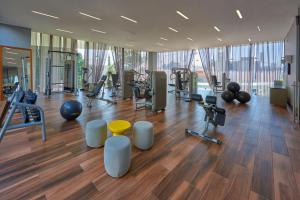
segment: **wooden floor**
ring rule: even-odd
[[[169,98],[167,108],[164,113],[154,114],[144,110],[135,112],[131,101],[121,101],[115,106],[100,102],[90,110],[85,106],[81,115],[76,121],[68,122],[62,119],[59,113],[59,107],[65,99],[75,98],[71,96],[55,95],[48,99],[41,97],[38,103],[44,107],[46,113],[48,141],[42,144],[40,128],[21,129],[7,134],[0,145],[0,199],[107,199],[147,199],[151,200],[164,199],[226,199],[230,200],[259,199],[300,199],[300,130],[294,130],[289,120],[288,112],[284,109],[270,106],[267,98],[253,96],[252,102],[247,105],[231,104],[224,105],[227,111],[226,125],[211,133],[224,141],[221,146],[201,141],[197,138],[185,136],[184,131],[187,126],[199,131],[203,126],[203,120],[204,112],[199,105]],[[103,148],[97,149],[88,148],[85,144],[84,129],[86,122],[95,119],[104,119],[108,121],[115,119],[126,119],[132,122],[139,120],[148,120],[154,123],[155,129],[155,144],[151,150],[143,152],[133,147],[132,162],[129,173],[122,178],[116,179],[109,177],[105,172],[103,161]],[[77,97],[81,102],[85,101],[83,97]]]

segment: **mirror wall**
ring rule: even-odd
[[[18,48],[16,47],[0,46],[0,89],[1,87],[0,99],[3,100],[10,96],[14,91],[15,87],[15,83],[19,82],[24,90],[31,89],[32,87],[32,53],[31,49]]]

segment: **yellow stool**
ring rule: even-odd
[[[122,135],[128,130],[132,127],[131,126],[130,122],[129,122],[125,120],[115,120],[111,121],[108,125],[108,128],[112,133],[113,136],[118,136]]]

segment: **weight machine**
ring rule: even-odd
[[[147,108],[154,112],[165,110],[166,105],[167,81],[167,77],[165,72],[159,71],[152,71],[146,70],[146,72],[147,76],[146,76],[143,81],[140,76],[142,74],[139,74],[138,79],[136,82],[133,78],[133,81],[132,79],[129,85],[131,88],[131,94],[132,92],[135,99],[135,110],[138,110],[142,108]],[[125,76],[125,80],[127,79]]]
[[[46,84],[45,95],[49,96],[52,94],[53,90],[53,86],[58,86],[58,91],[61,87],[63,92],[74,93],[72,94],[77,95],[78,95],[77,78],[77,59],[78,53],[62,51],[50,51],[49,49],[48,53],[48,57],[46,71]],[[60,62],[61,60],[61,55],[63,55],[64,61],[63,65],[62,66],[61,62],[58,63],[54,61],[54,54],[58,55],[59,57],[58,58]],[[55,72],[54,69],[57,73],[59,78],[64,79],[62,80],[53,80],[53,76]],[[55,82],[52,81],[57,81]]]
[[[182,98],[186,100],[184,101],[191,101],[191,96],[192,98],[193,93],[195,93],[197,89],[197,74],[193,72],[191,72],[191,70],[187,68],[172,68],[172,72],[170,76],[170,80],[175,82],[173,84],[169,84],[169,86],[174,87],[174,89],[167,92],[172,93],[174,93],[176,98]]]
[[[217,97],[215,96],[206,96],[205,102],[203,102],[203,100],[202,96],[198,94],[192,96],[192,100],[195,100],[199,102],[205,111],[205,115],[204,119],[205,123],[205,128],[202,133],[197,132],[190,129],[186,129],[185,132],[186,136],[190,135],[194,136],[199,137],[207,141],[212,142],[217,144],[221,144],[223,142],[222,141],[207,134],[209,126],[211,123],[216,129],[219,124],[219,126],[223,126],[225,125],[226,111],[225,109],[217,107],[216,102],[217,104]]]

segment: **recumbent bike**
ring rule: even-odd
[[[193,94],[192,96],[192,100],[198,101],[201,105],[205,111],[205,115],[204,119],[205,123],[205,128],[202,133],[197,132],[190,129],[186,129],[185,132],[186,135],[190,135],[194,136],[199,137],[207,141],[212,142],[218,144],[222,144],[222,141],[207,134],[209,126],[209,124],[211,124],[216,128],[219,124],[219,126],[223,126],[225,125],[226,111],[225,109],[217,107],[216,102],[217,104],[217,97],[215,96],[206,96],[205,103],[203,100],[202,96],[198,94]]]

